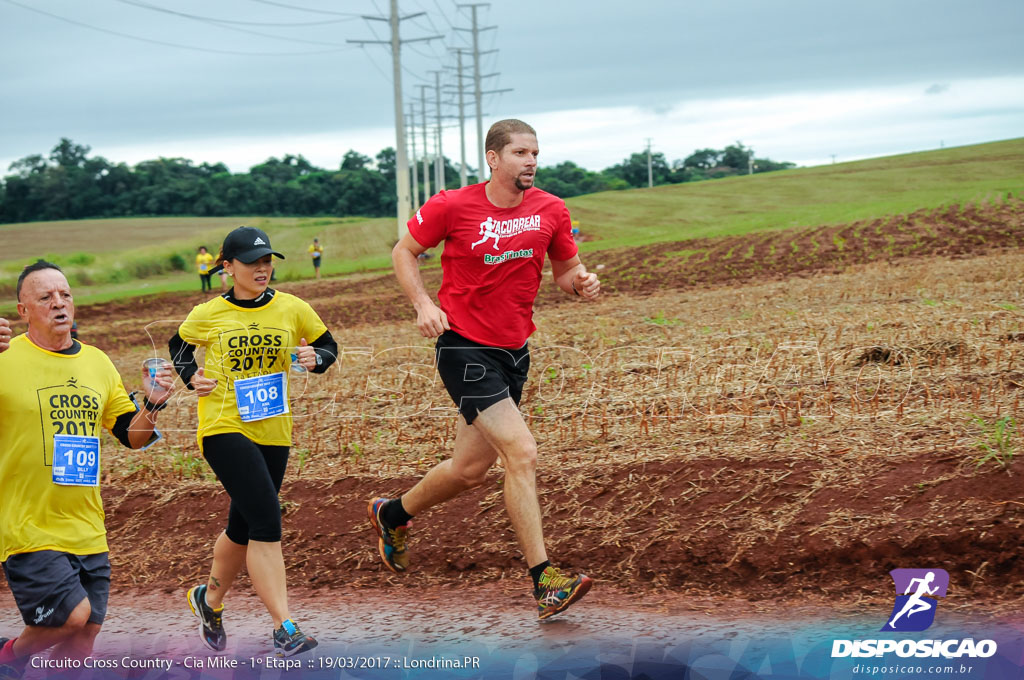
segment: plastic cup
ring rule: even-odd
[[[161,358],[148,358],[143,363],[143,386],[147,393],[155,395],[168,391],[155,381],[156,373],[163,368],[171,368],[172,364],[168,360]]]
[[[297,373],[303,373],[307,372],[307,369],[299,363],[297,351],[298,348],[292,348],[290,354],[291,359],[290,370]]]

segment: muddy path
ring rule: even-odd
[[[223,654],[213,654],[202,647],[182,592],[163,594],[139,590],[115,592],[94,653],[103,670],[46,668],[40,659],[26,674],[25,678],[148,678],[351,678],[647,678],[651,680],[718,677],[803,678],[849,677],[857,660],[831,657],[834,640],[874,636],[880,619],[889,612],[887,604],[855,604],[808,598],[754,606],[744,600],[724,597],[638,596],[612,588],[599,589],[559,617],[541,624],[534,619],[526,597],[499,586],[460,585],[416,589],[336,590],[328,594],[299,590],[291,594],[291,608],[306,630],[315,633],[321,645],[311,653],[284,661],[270,657],[269,620],[258,599],[244,586],[230,596],[224,618],[230,641]],[[948,612],[928,633],[939,638],[972,636],[995,640],[1000,649],[992,658],[945,665],[956,672],[927,674],[931,677],[954,677],[969,665],[972,677],[1008,678],[1019,671],[1019,656],[1024,649],[1021,621],[963,610]],[[0,632],[18,628],[8,594],[0,594]]]

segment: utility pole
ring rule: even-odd
[[[653,187],[653,170],[652,166],[651,145],[651,139],[647,137],[647,159],[648,181],[648,187],[651,188]]]
[[[441,71],[432,71],[435,75],[435,94],[436,116],[437,126],[436,131],[437,139],[436,144],[437,156],[435,160],[435,182],[438,192],[445,188],[445,179],[444,175],[445,163],[442,148],[442,127],[441,104],[441,88],[440,79]]]
[[[480,55],[495,51],[491,50],[481,52],[479,48],[479,32],[493,29],[497,26],[479,27],[477,20],[477,8],[481,6],[489,6],[489,3],[473,3],[471,4],[458,4],[460,8],[467,7],[471,8],[472,24],[472,29],[457,28],[454,30],[472,30],[472,37],[474,61],[474,69],[473,73],[478,151],[478,181],[486,181],[483,176],[484,162],[484,142],[482,124],[482,95],[480,65]]]
[[[428,85],[417,85],[420,89],[420,98],[422,121],[422,134],[424,154],[423,159],[423,170],[424,200],[427,200],[432,194],[430,187],[430,164],[427,140],[427,114],[425,92]]]
[[[748,147],[748,175],[752,175],[754,168],[754,153],[753,149]]]
[[[400,21],[427,14],[423,12],[400,17],[398,11],[398,0],[390,0],[390,17],[362,16],[367,20],[385,21],[389,23],[391,32],[390,41],[374,40],[347,40],[348,43],[364,45],[369,44],[381,44],[390,45],[393,63],[394,107],[395,120],[396,150],[397,234],[400,240],[407,232],[406,222],[412,211],[409,193],[407,189],[406,179],[409,171],[406,146],[401,79],[401,43],[406,42],[427,41],[444,37],[439,35],[404,40],[400,39]]]
[[[463,187],[467,186],[466,152],[465,137],[465,122],[464,99],[463,74],[462,58],[463,50],[456,48],[457,60],[457,86],[460,136],[460,186]]]
[[[420,206],[417,171],[417,164],[416,141],[414,118],[414,106],[411,102],[409,105],[409,136],[412,147],[412,163],[410,164],[412,193],[414,206]]]

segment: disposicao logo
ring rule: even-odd
[[[949,582],[949,573],[942,569],[895,569],[889,572],[894,581],[897,594],[892,612],[887,622],[880,630],[909,632],[927,630],[933,623],[938,603],[937,598],[945,598]]]
[[[930,627],[934,621],[939,598],[946,597],[950,574],[942,569],[894,569],[890,573],[895,585],[896,593],[894,606],[881,632],[914,632],[923,631]],[[997,643],[992,640],[982,640],[975,642],[972,638],[956,639],[891,640],[887,639],[834,640],[831,657],[881,657],[892,652],[901,657],[988,658],[997,652]]]

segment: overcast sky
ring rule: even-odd
[[[720,148],[739,140],[763,157],[811,165],[1024,136],[1024,0],[639,0],[632,2],[593,0],[497,0],[478,9],[481,26],[497,26],[480,34],[483,73],[500,73],[485,80],[485,89],[513,89],[484,97],[484,127],[498,118],[521,117],[538,129],[542,166],[568,160],[598,171],[650,145],[672,162],[705,147]],[[301,154],[320,167],[336,168],[348,148],[372,156],[395,141],[391,54],[385,45],[349,45],[348,39],[388,39],[387,23],[360,18],[389,13],[389,0],[0,0],[0,172],[26,154],[47,154],[62,136],[92,147],[92,154],[131,164],[163,156],[224,163],[239,173],[271,156]],[[450,0],[399,0],[400,14],[427,13],[401,22],[403,39],[441,35],[443,39],[402,46],[404,99],[420,104],[420,85],[426,85],[430,116],[434,115],[434,70],[446,69],[442,86],[454,89],[454,47],[470,48],[470,14]],[[459,138],[453,94],[445,94],[444,154],[459,161]],[[467,162],[477,166],[474,111],[467,97]]]

